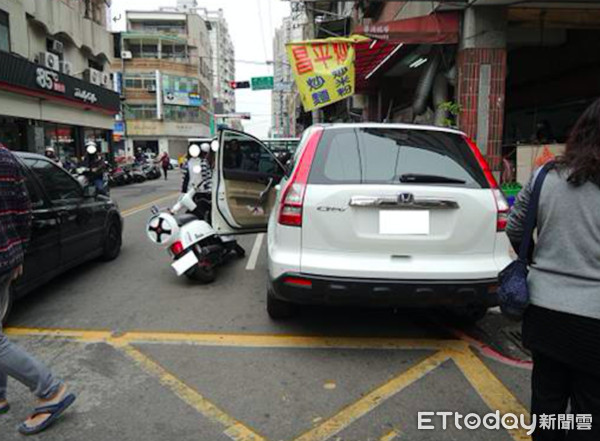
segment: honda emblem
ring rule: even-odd
[[[398,195],[398,203],[403,204],[412,204],[414,201],[414,195],[411,193],[402,193]]]

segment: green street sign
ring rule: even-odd
[[[272,90],[274,86],[274,78],[271,76],[267,77],[259,77],[251,78],[251,86],[252,90]]]

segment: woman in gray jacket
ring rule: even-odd
[[[532,300],[523,320],[523,343],[531,350],[534,364],[532,379],[532,414],[537,415],[539,428],[540,415],[554,415],[565,414],[569,405],[575,419],[559,425],[556,416],[553,430],[536,430],[533,441],[600,440],[600,99],[587,109],[572,130],[564,156],[557,159],[543,184],[537,216],[537,242],[533,251],[528,283]],[[522,240],[526,214],[535,176],[519,195],[508,221],[507,234],[516,250]],[[586,427],[591,420],[591,430],[572,430]]]

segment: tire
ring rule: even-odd
[[[298,306],[291,303],[280,300],[274,297],[272,293],[268,290],[267,297],[267,312],[269,316],[272,320],[282,320],[291,318],[297,315],[298,311]]]
[[[479,305],[471,305],[465,307],[459,308],[455,308],[451,310],[452,318],[460,324],[468,325],[472,325],[484,318],[486,316],[488,308],[487,306]]]
[[[210,266],[202,266],[199,264],[184,274],[188,277],[188,279],[206,284],[212,283],[216,277],[216,272],[214,267]]]
[[[0,324],[2,325],[6,324],[6,322],[12,308],[13,302],[13,297],[10,286],[8,289],[0,293]]]
[[[238,244],[236,243],[235,247],[234,248],[234,252],[236,253],[237,257],[241,259],[245,257],[246,253],[245,249]]]
[[[116,220],[111,220],[107,230],[104,247],[103,253],[101,259],[106,262],[114,260],[119,256],[121,250],[122,242],[122,231],[121,227],[120,222]]]

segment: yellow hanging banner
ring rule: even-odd
[[[321,108],[349,97],[355,93],[355,51],[354,44],[368,38],[359,36],[355,36],[347,38],[332,38],[288,43],[287,48],[288,56],[304,109],[308,111]]]

